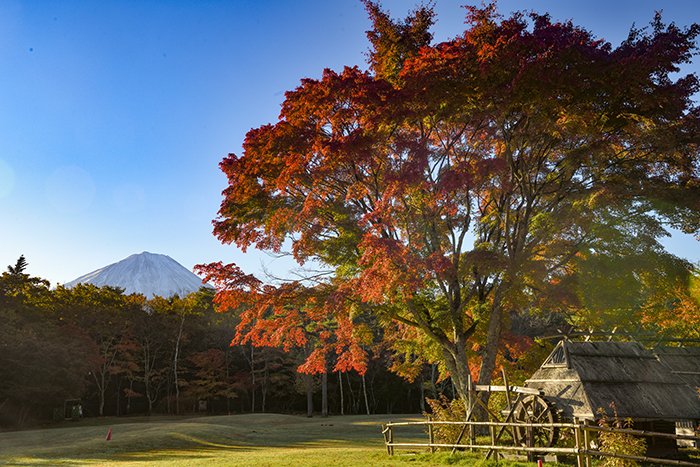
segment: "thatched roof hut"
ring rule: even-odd
[[[602,408],[612,416],[611,402],[615,405],[619,418],[630,418],[636,421],[667,420],[700,420],[700,399],[692,384],[680,377],[682,372],[696,372],[700,359],[695,359],[692,364],[686,360],[696,349],[688,351],[688,355],[678,349],[668,350],[659,356],[635,342],[574,342],[565,340],[558,343],[552,353],[526,383],[526,386],[540,389],[547,400],[555,403],[563,418],[593,420],[600,418],[598,410]]]

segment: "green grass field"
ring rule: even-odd
[[[0,433],[0,465],[119,465],[180,466],[203,465],[235,466],[350,465],[366,466],[459,464],[474,465],[480,463],[476,457],[449,458],[446,454],[433,456],[398,449],[394,458],[386,454],[380,430],[381,423],[389,420],[398,421],[412,418],[386,415],[315,418],[275,414],[241,415],[186,418],[158,417],[89,419],[45,429]],[[425,442],[427,437],[419,431],[408,433],[404,431],[400,440],[417,439]],[[105,441],[108,427],[112,427],[112,441]],[[489,463],[483,465],[518,465]]]

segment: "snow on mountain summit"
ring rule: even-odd
[[[72,287],[80,283],[88,283],[98,286],[108,285],[123,288],[126,294],[140,293],[149,298],[157,295],[166,298],[177,294],[181,297],[198,290],[203,286],[201,279],[173,259],[166,255],[145,252],[138,254],[134,254],[120,261],[84,275],[65,284],[66,287]]]

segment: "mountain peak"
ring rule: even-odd
[[[126,294],[140,293],[149,298],[156,296],[167,297],[175,295],[183,296],[200,289],[203,285],[201,279],[167,255],[144,251],[138,254],[133,254],[122,260],[91,272],[65,284],[66,287],[72,287],[80,283],[88,283],[98,286],[108,285],[123,288]]]

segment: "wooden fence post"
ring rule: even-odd
[[[468,381],[468,403],[469,407],[467,409],[467,421],[471,421],[472,415],[472,411],[473,397],[479,397],[476,395],[472,396],[472,389],[473,387],[471,373],[469,372],[467,376]],[[474,428],[474,426],[470,424],[469,427],[469,440],[470,445],[474,445],[475,443],[476,434]],[[474,448],[469,448],[470,452],[474,452]]]
[[[382,424],[382,434],[384,438],[386,449],[387,447],[387,454],[391,454],[390,448],[388,444],[389,443],[388,432],[389,428],[386,424]]]
[[[584,448],[587,452],[590,448],[591,450],[590,443],[590,433],[588,429],[586,427],[586,423],[587,422],[583,421],[583,440]],[[589,454],[585,454],[585,467],[591,467],[591,457]]]
[[[583,460],[581,452],[581,439],[580,441],[581,421],[575,420],[576,426],[574,429],[574,433],[576,452],[577,467],[584,467]]]
[[[394,448],[393,444],[394,440],[392,427],[393,426],[389,425],[389,429],[388,434],[389,442],[390,444],[388,445],[389,451],[389,455],[393,456],[394,452]],[[390,420],[390,424],[391,424],[392,423]]]
[[[534,447],[534,429],[533,427],[528,425],[526,428],[526,445],[529,449],[530,448]],[[527,454],[527,458],[528,462],[534,462],[534,453],[528,450]]]
[[[432,416],[429,416],[428,419],[429,423],[428,428],[429,441],[430,447],[430,452],[433,453],[435,452],[435,447],[433,446],[434,442],[434,434],[432,420]]]

